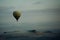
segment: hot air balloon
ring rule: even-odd
[[[20,19],[21,13],[17,11],[16,11],[14,11],[13,14],[14,18],[18,21],[19,17]]]

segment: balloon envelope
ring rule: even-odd
[[[15,12],[14,10],[13,15],[18,22],[19,17],[20,19],[21,13],[17,11],[16,10]]]

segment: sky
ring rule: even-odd
[[[60,17],[59,15],[60,15],[59,13],[59,10],[60,10],[60,0],[0,0],[0,30],[4,31],[4,30],[8,31],[7,30],[10,30],[11,29],[11,30],[19,29],[20,28],[20,29],[23,29],[26,30],[26,29],[34,29],[35,28],[35,29],[38,29],[39,27],[43,29],[45,28],[45,29],[54,28],[54,27],[41,27],[41,26],[36,27],[38,24],[41,25],[42,22],[44,25],[46,24],[47,25],[49,23],[50,25],[52,22],[53,24],[56,23],[56,25],[59,24],[60,20],[59,17]],[[17,10],[21,12],[21,17],[20,17],[18,22],[15,19],[12,14],[13,14],[13,11],[16,11]],[[55,27],[56,28],[58,29],[59,27]],[[32,25],[32,24],[34,24]],[[16,26],[14,27],[14,26]],[[24,26],[26,26],[24,27]],[[45,24],[44,24],[45,23]],[[24,26],[23,26],[24,25]],[[13,26],[13,27],[12,26]],[[23,26],[23,27],[22,26]],[[29,26],[29,27],[28,27]],[[3,30],[4,29],[4,30]]]
[[[48,9],[59,8],[60,4],[60,0],[0,0],[0,6],[4,6],[9,7],[13,6],[14,7],[18,7],[18,9],[27,10],[33,10],[44,9]]]

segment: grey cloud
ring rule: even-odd
[[[32,3],[34,4],[40,4],[42,2],[38,1],[36,2]]]

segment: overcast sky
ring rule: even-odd
[[[3,28],[4,29],[4,27],[2,27],[4,24],[6,27],[7,25],[5,25],[7,23],[8,24],[8,23],[11,23],[12,24],[13,23],[13,24],[18,24],[14,26],[17,26],[20,25],[21,23],[46,23],[46,22],[59,22],[60,21],[59,18],[60,16],[58,15],[59,14],[59,10],[60,10],[60,0],[0,0],[0,28]],[[13,14],[13,12],[14,10],[18,10],[21,11],[21,13],[22,14],[21,17],[20,17],[19,22],[16,21],[12,14]],[[29,28],[29,27],[25,27],[25,28]],[[50,9],[50,10],[47,10],[47,9]],[[41,10],[43,10],[42,12]],[[7,28],[9,28],[8,26]],[[37,26],[36,28],[38,28]],[[20,24],[17,23],[20,23]],[[23,29],[25,29],[23,28]],[[55,10],[54,10],[55,9]],[[49,11],[49,12],[48,12]],[[1,25],[2,25],[2,26]],[[9,26],[9,25],[8,25]]]
[[[11,22],[15,22],[13,17],[12,14],[14,10],[18,10],[22,12],[22,15],[21,18],[19,20],[23,22],[46,22],[46,21],[58,21],[58,19],[55,19],[59,17],[58,13],[59,14],[59,12],[56,12],[60,10],[60,0],[0,0],[0,18],[1,20],[0,23],[9,22],[11,21]],[[42,12],[40,10],[52,9],[50,11],[53,10],[53,12],[48,12],[48,10],[46,12],[43,12],[43,11]],[[31,12],[23,13],[23,11],[27,11],[30,10]],[[34,10],[36,10],[34,11]],[[48,14],[50,14],[48,15]],[[55,10],[56,10],[56,11]],[[30,19],[31,19],[31,20]],[[29,21],[30,20],[30,21]]]
[[[0,0],[0,6],[12,7],[11,6],[17,7],[17,9],[26,10],[31,10],[44,9],[49,9],[60,8],[59,5],[60,7],[60,0]]]

